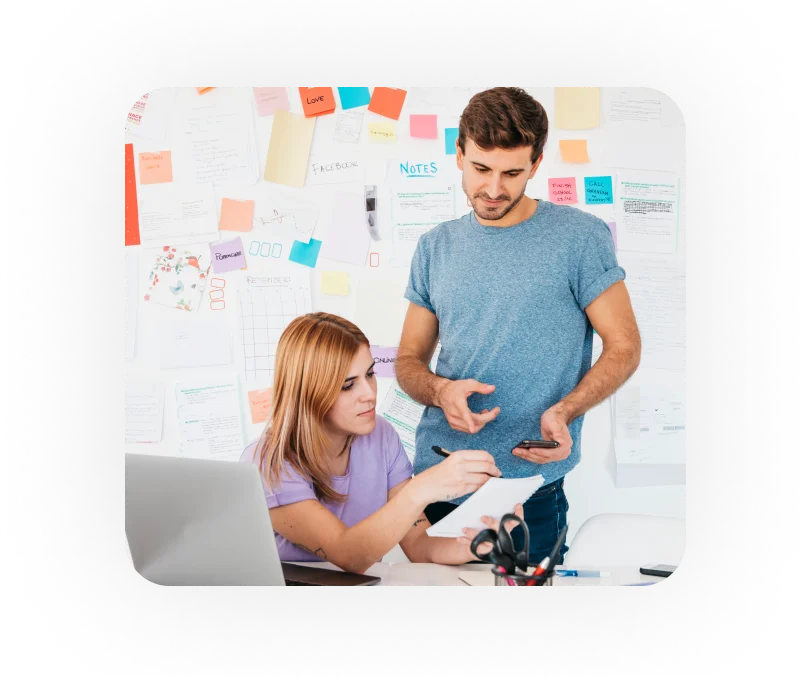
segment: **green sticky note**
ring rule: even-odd
[[[306,244],[297,240],[293,242],[289,260],[312,268],[315,268],[322,242],[318,240],[311,238],[308,244]]]

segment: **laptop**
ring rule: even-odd
[[[126,453],[125,494],[125,529],[133,564],[138,573],[151,582],[162,585],[358,586],[378,584],[378,577],[280,562],[278,551],[258,467],[248,463],[155,456]]]

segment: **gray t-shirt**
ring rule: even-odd
[[[472,212],[459,219],[442,223],[421,237],[414,255],[405,297],[438,316],[441,350],[435,373],[450,380],[473,379],[497,386],[491,395],[472,394],[467,402],[474,413],[500,406],[499,416],[474,435],[453,431],[440,408],[426,407],[416,433],[415,473],[420,473],[442,459],[430,449],[435,444],[450,450],[483,449],[494,455],[498,467],[507,479],[542,474],[546,483],[560,479],[580,461],[582,416],[568,425],[574,442],[570,456],[563,461],[538,465],[512,455],[510,451],[523,439],[541,439],[540,422],[542,413],[573,390],[591,366],[593,328],[583,310],[612,283],[625,279],[625,271],[618,266],[612,236],[604,220],[575,208],[541,200],[533,217],[507,228],[480,225]]]

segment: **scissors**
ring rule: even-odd
[[[529,534],[528,527],[522,519],[514,514],[507,513],[500,519],[499,530],[484,529],[475,536],[470,545],[471,552],[480,559],[502,567],[507,575],[514,574],[517,567],[526,573],[528,568]],[[522,527],[524,532],[524,546],[520,549],[515,548],[511,535],[505,527],[506,522],[514,522]],[[478,547],[486,543],[492,544],[492,548],[489,552],[482,554],[478,552]]]

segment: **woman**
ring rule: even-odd
[[[430,538],[425,532],[430,525],[422,510],[432,502],[451,499],[476,491],[491,477],[501,476],[492,456],[484,450],[456,451],[442,462],[415,477],[395,429],[375,412],[377,385],[368,340],[358,327],[339,316],[318,312],[293,319],[280,338],[276,355],[272,417],[259,440],[245,449],[240,461],[256,463],[261,471],[280,556],[283,561],[329,561],[347,571],[362,573],[399,543],[410,561],[461,564],[475,559],[468,546],[477,531],[465,528],[461,538]],[[496,529],[497,522],[486,516],[483,523]],[[520,504],[515,512],[522,517]]]

